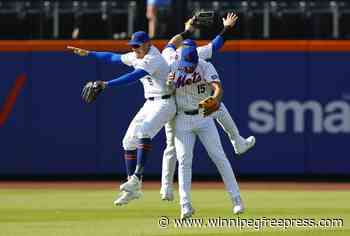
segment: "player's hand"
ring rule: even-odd
[[[226,18],[222,18],[224,27],[234,27],[236,23],[237,19],[238,21],[238,16],[232,12],[231,12],[227,14]]]
[[[168,87],[172,87],[174,84],[175,76],[175,72],[170,72],[168,75],[166,82],[166,84]]]
[[[193,16],[193,17],[186,21],[185,24],[185,31],[194,32],[195,30],[194,19],[195,21],[195,16]]]
[[[81,56],[86,56],[90,53],[89,52],[88,50],[75,47],[71,46],[67,46],[67,49],[72,51],[73,53],[78,55]]]

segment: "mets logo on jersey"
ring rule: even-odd
[[[176,88],[180,88],[185,86],[194,84],[200,82],[202,79],[199,73],[198,72],[194,72],[191,77],[188,77],[188,79],[186,74],[178,77],[176,81],[175,86]]]

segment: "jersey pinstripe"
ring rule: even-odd
[[[176,90],[176,100],[178,111],[186,111],[191,110],[198,109],[198,103],[212,94],[212,91],[210,83],[214,81],[220,81],[218,74],[212,64],[200,59],[196,68],[194,72],[190,74],[187,74],[180,70],[179,66],[177,61],[170,65],[171,70],[175,75],[174,86]]]

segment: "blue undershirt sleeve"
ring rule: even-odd
[[[119,64],[123,63],[122,62],[121,58],[121,54],[114,53],[108,52],[100,52],[90,51],[88,55],[96,58],[100,60],[102,60],[108,63]]]
[[[111,80],[107,82],[107,87],[111,87],[125,85],[133,83],[137,81],[143,77],[147,75],[149,75],[145,70],[139,69],[135,69],[134,71],[121,76],[115,79]]]
[[[221,35],[217,35],[212,41],[211,44],[212,42],[212,53],[214,53],[220,50],[224,44],[224,39]]]

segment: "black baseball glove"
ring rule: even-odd
[[[95,100],[96,100],[97,95],[100,94],[105,87],[105,85],[103,81],[93,81],[95,82],[89,81],[84,87],[81,94],[83,100],[87,103],[91,103]]]
[[[214,11],[200,11],[196,13],[195,12],[193,24],[197,27],[199,28],[202,27],[207,27],[211,26],[214,22],[215,15]]]

